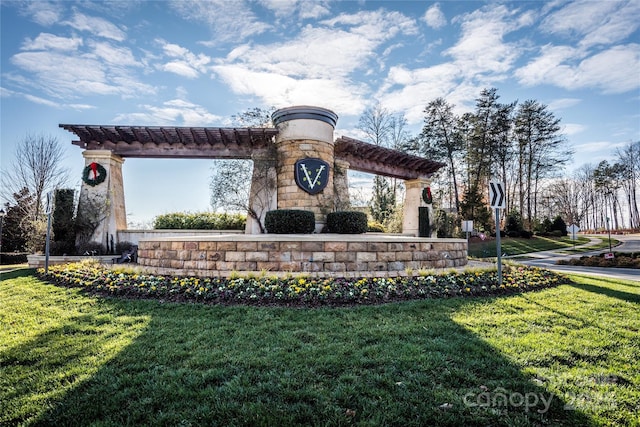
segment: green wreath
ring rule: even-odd
[[[87,185],[94,186],[98,185],[105,181],[107,174],[106,169],[101,165],[95,162],[93,162],[85,167],[83,171],[82,179]],[[90,174],[92,174],[94,178],[90,178]]]
[[[430,188],[431,187],[427,187],[423,189],[422,193],[422,197],[426,204],[432,204],[433,198],[432,199],[432,194]]]

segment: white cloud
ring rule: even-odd
[[[100,42],[98,43],[91,43],[91,48],[93,48],[93,55],[105,62],[123,67],[128,66],[134,66],[132,67],[140,66],[140,64],[135,58],[130,49],[126,47],[118,47],[106,42]]]
[[[174,99],[165,102],[160,106],[148,105],[144,105],[140,107],[145,112],[127,113],[117,115],[114,120],[114,123],[141,123],[155,126],[160,125],[185,126],[212,126],[221,121],[222,117],[210,113],[201,105],[195,104],[183,99]]]
[[[586,143],[578,144],[574,146],[576,153],[583,155],[586,153],[595,153],[601,155],[604,153],[609,153],[613,152],[613,147],[621,146],[623,144],[617,143],[619,144],[614,143],[611,141],[595,141]]]
[[[443,97],[458,109],[458,113],[464,112],[477,95],[479,87],[487,86],[506,78],[514,63],[521,53],[519,46],[503,41],[506,35],[532,23],[531,14],[512,11],[501,5],[490,7],[486,7],[453,19],[453,23],[460,23],[462,30],[459,40],[450,48],[443,52],[453,60],[424,68],[409,69],[406,65],[391,67],[385,81],[375,97],[392,111],[404,112],[409,123],[414,124],[422,121],[424,105],[437,97]]]
[[[518,45],[504,42],[504,36],[526,24],[528,20],[520,20],[517,11],[511,11],[505,6],[501,5],[493,7],[486,7],[454,19],[454,22],[460,22],[462,31],[460,39],[455,45],[443,52],[452,57],[457,64],[470,76],[485,73],[504,73],[510,69],[520,53]]]
[[[241,41],[253,35],[260,34],[272,27],[268,24],[260,21],[252,11],[250,3],[239,0],[230,1],[226,0],[174,0],[168,4],[186,19],[206,23],[212,31],[214,38],[208,45],[214,45],[220,42],[235,41]]]
[[[48,33],[41,33],[34,39],[26,38],[21,46],[21,50],[49,50],[49,49],[65,51],[74,51],[83,44],[82,38],[76,37],[62,37]]]
[[[562,98],[551,101],[548,105],[549,109],[553,111],[561,110],[565,109],[570,108],[580,103],[583,100],[576,98]]]
[[[540,26],[543,30],[551,33],[568,37],[581,38],[580,46],[587,47],[602,44],[606,45],[619,42],[635,32],[640,25],[640,3],[635,0],[628,1],[580,1],[567,3],[564,7],[548,15]]]
[[[29,73],[33,74],[34,78],[17,77],[23,85],[29,85],[50,96],[61,98],[73,98],[81,96],[100,95],[120,95],[124,97],[131,96],[137,93],[154,93],[154,87],[138,82],[127,74],[126,68],[120,67],[109,67],[97,59],[95,55],[87,55],[71,56],[54,51],[21,52],[11,57],[11,62],[16,66]]]
[[[115,25],[108,21],[102,18],[89,16],[76,12],[73,16],[71,20],[62,22],[62,24],[70,26],[75,29],[81,31],[85,31],[100,37],[106,38],[118,41],[124,41],[126,37],[125,33]]]
[[[0,87],[0,97],[10,97],[16,94],[15,93],[15,92],[11,90],[4,87]]]
[[[312,0],[259,0],[259,3],[264,7],[268,9],[277,17],[286,17],[297,16],[301,19],[316,19],[328,15],[330,12],[329,8],[322,1]]]
[[[302,80],[283,75],[265,72],[253,71],[239,65],[220,65],[213,67],[216,74],[225,81],[234,92],[243,95],[254,95],[262,99],[265,104],[280,107],[295,105],[314,105],[330,109],[340,114],[358,115],[364,110],[364,104],[361,100],[366,92],[366,88],[354,85],[350,85],[339,79],[319,79],[307,78]]]
[[[397,11],[387,11],[381,9],[373,11],[362,11],[351,14],[341,14],[334,18],[322,21],[321,24],[331,27],[346,27],[350,33],[357,34],[368,40],[382,42],[380,41],[388,40],[400,34],[409,35],[414,35],[418,34],[418,28],[414,20]]]
[[[166,55],[172,58],[178,58],[167,63],[162,66],[162,70],[170,72],[189,78],[197,78],[201,73],[205,73],[207,70],[206,66],[211,62],[211,58],[209,56],[202,54],[195,55],[187,49],[176,44],[167,43],[159,39],[158,42],[163,43],[163,50]]]
[[[439,29],[445,26],[447,22],[446,18],[440,8],[439,2],[434,4],[428,8],[423,17],[423,21],[430,27],[435,29]]]
[[[50,26],[56,23],[60,20],[61,12],[61,8],[59,3],[53,3],[44,1],[26,2],[26,13],[30,15],[32,20],[42,26]]]
[[[182,61],[173,61],[163,65],[162,68],[165,71],[180,75],[184,77],[193,79],[198,77],[199,75],[198,71],[193,68],[186,63]]]
[[[581,124],[573,123],[566,123],[568,124],[564,124],[562,131],[563,134],[569,136],[577,134],[584,132],[587,128],[587,126]]]
[[[640,67],[640,44],[628,44],[613,47],[578,62],[581,52],[569,46],[544,46],[541,55],[530,63],[516,71],[516,75],[522,84],[528,85],[545,84],[553,84],[566,89],[599,88],[605,93],[621,93],[633,90],[640,87],[640,79],[637,71]]]
[[[575,71],[575,87],[596,87],[601,89],[605,93],[622,93],[640,88],[640,79],[638,70],[640,70],[640,44],[630,44],[628,45],[616,46],[593,56],[581,62]]]
[[[534,85],[549,82],[549,78],[553,75],[557,75],[560,73],[567,73],[570,67],[563,65],[566,61],[575,59],[581,55],[575,48],[568,46],[557,46],[547,45],[541,47],[541,55],[516,71],[515,75],[519,80],[521,84],[530,85]]]
[[[43,98],[28,94],[25,94],[24,97],[30,101],[39,104],[55,108],[59,108],[60,104]]]
[[[281,43],[255,46],[247,44],[242,45],[233,50],[212,69],[217,76],[223,80],[237,93],[255,95],[265,100],[268,105],[290,105],[294,103],[320,102],[325,105],[327,99],[331,99],[330,109],[338,108],[359,114],[362,110],[364,102],[360,97],[368,93],[365,84],[352,84],[351,75],[358,70],[370,71],[372,61],[380,61],[385,57],[376,55],[376,51],[385,43],[400,34],[414,35],[417,29],[414,21],[397,12],[377,11],[343,14],[314,26],[305,26],[295,38]]]

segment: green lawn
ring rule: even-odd
[[[583,236],[578,236],[575,242],[569,237],[556,238],[535,236],[530,239],[505,237],[501,239],[501,245],[502,253],[510,256],[524,254],[532,252],[552,250],[557,250],[564,253],[577,253],[583,251],[597,250],[609,247],[608,239],[604,238],[602,242],[587,249],[577,249],[573,252],[573,247],[588,243],[590,239]],[[468,252],[470,257],[481,258],[487,258],[496,257],[496,241],[492,239],[483,241],[471,241],[469,245]],[[619,241],[612,239],[612,245],[617,245]]]
[[[42,283],[25,271],[3,274],[0,289],[0,425],[280,425],[438,425],[571,426],[582,425],[639,425],[640,379],[640,313],[640,283],[620,282],[574,276],[575,284],[508,297],[440,299],[351,308],[300,309],[271,307],[213,306],[91,297],[77,290]]]

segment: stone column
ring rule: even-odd
[[[277,209],[293,209],[308,210],[314,212],[316,221],[316,232],[321,231],[326,221],[326,215],[335,209],[334,188],[334,143],[333,132],[337,119],[337,115],[331,111],[323,108],[306,106],[295,106],[274,111],[272,118],[279,132],[276,138],[277,161]],[[324,189],[316,194],[310,194],[297,185],[295,177],[297,161],[305,159],[319,159],[329,164],[329,171]],[[316,176],[316,171],[310,171],[312,181]]]
[[[106,172],[106,177],[103,183],[92,186],[83,181],[80,192],[78,210],[78,216],[84,229],[77,237],[78,243],[82,241],[94,241],[100,243],[109,250],[112,242],[117,244],[117,230],[126,230],[127,226],[122,171],[122,166],[124,159],[108,150],[86,150],[82,153],[85,160],[85,167],[90,166],[94,162],[102,166]]]
[[[254,213],[260,218],[256,219],[247,214],[247,220],[245,230],[245,234],[259,234],[263,232],[261,226],[263,227],[266,212],[277,208],[277,177],[275,152],[258,152],[252,154],[253,164],[252,178],[249,196],[249,211]]]
[[[430,180],[425,178],[419,178],[417,179],[405,181],[405,186],[406,188],[403,212],[403,234],[418,236],[419,234],[419,207],[425,206],[429,206],[429,221],[431,225],[431,237],[436,237],[436,232],[433,226],[434,222],[432,205],[427,205],[422,198],[422,190],[430,185]]]
[[[351,205],[350,203],[348,178],[349,162],[345,161],[346,160],[335,159],[334,165],[334,186],[335,208],[337,211],[350,209]]]

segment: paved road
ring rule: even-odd
[[[550,251],[546,251],[527,254],[531,259],[521,260],[514,259],[522,264],[536,266],[555,271],[570,273],[612,277],[627,280],[640,281],[640,270],[636,269],[572,266],[555,264],[557,260],[596,254],[608,252],[608,249],[569,255]],[[621,245],[613,248],[613,251],[620,252],[640,252],[640,234],[634,234],[632,235],[617,235],[612,237],[621,242]],[[586,236],[592,239],[589,243],[577,247],[586,247],[596,244],[601,240],[607,241],[609,235],[599,235],[597,236]]]

